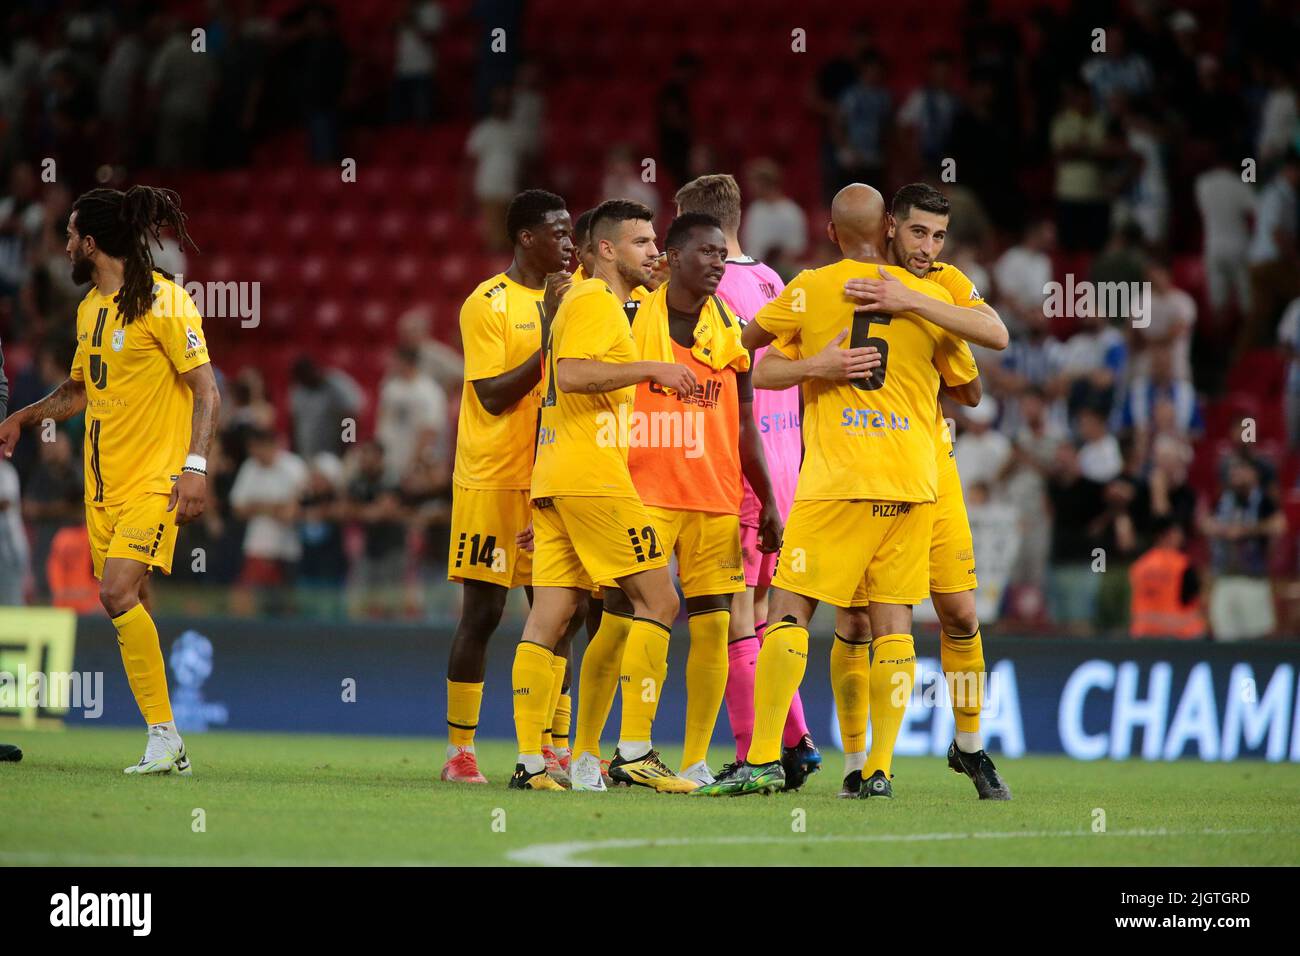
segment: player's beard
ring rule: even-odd
[[[92,280],[94,269],[93,262],[87,257],[79,255],[74,260],[72,264],[71,275],[72,281],[77,285],[83,285],[88,283]]]
[[[650,271],[639,265],[633,266],[619,259],[616,264],[620,275],[632,289],[645,284],[650,280]]]

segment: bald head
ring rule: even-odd
[[[886,227],[884,198],[878,190],[866,184],[855,183],[843,187],[834,197],[831,207],[831,218],[835,242],[847,253],[846,246],[858,246],[869,245],[878,252],[882,248]]]

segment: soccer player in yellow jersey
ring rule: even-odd
[[[744,589],[739,517],[745,475],[761,501],[759,545],[768,553],[779,547],[781,524],[753,414],[749,354],[740,343],[740,323],[715,293],[725,271],[727,245],[718,219],[702,213],[685,213],[672,222],[665,239],[671,278],[641,303],[631,331],[643,358],[677,362],[691,369],[700,384],[692,394],[670,394],[651,382],[638,385],[628,428],[633,438],[627,457],[634,484],[658,532],[661,549],[676,554],[689,619],[690,651],[686,666],[687,712],[681,776],[698,784],[714,782],[705,760],[727,681],[727,639],[732,595]],[[627,689],[638,682],[629,671],[636,658],[622,653],[625,630],[610,641],[593,639],[582,661],[573,789],[603,791],[597,746],[623,661],[624,701],[622,739],[649,736],[658,700],[626,702]],[[643,783],[623,768],[625,759],[617,755],[608,772],[616,783]],[[656,670],[666,667],[667,642],[656,642],[651,649],[666,659],[653,662]],[[606,588],[605,597],[615,609],[621,592]]]
[[[137,185],[129,190],[95,189],[76,199],[67,227],[67,248],[75,283],[94,283],[77,310],[77,349],[68,379],[47,397],[12,414],[0,426],[0,449],[11,456],[21,428],[86,412],[84,460],[86,513],[95,576],[100,580],[100,598],[114,625],[129,685],[149,729],[145,754],[126,774],[191,774],[190,761],[173,719],[158,633],[149,611],[148,577],[155,567],[169,574],[179,526],[202,514],[207,497],[206,456],[218,417],[219,397],[202,330],[202,319],[186,291],[153,267],[151,244],[165,225],[174,229],[182,247],[190,242],[176,192]]]
[[[948,752],[948,766],[972,780],[981,799],[1010,800],[1011,794],[984,749],[978,723],[984,699],[985,665],[974,595],[976,583],[973,541],[947,424],[940,415],[936,423],[938,438],[938,492],[930,554],[930,596],[941,626],[941,661],[949,689],[957,732]],[[1001,351],[1008,343],[1007,331],[996,311],[985,302],[968,277],[953,265],[938,261],[948,230],[950,212],[948,198],[928,184],[916,183],[901,188],[894,196],[888,222],[887,257],[890,262],[945,288],[953,298],[953,307],[920,293],[884,272],[880,279],[854,279],[845,287],[860,309],[887,313],[914,312],[970,343]],[[858,790],[864,753],[851,751],[852,741],[863,742],[867,715],[864,707],[841,730],[846,743],[845,796]],[[865,652],[836,647],[856,662],[837,676],[836,687],[848,701],[865,701],[867,665]],[[966,385],[944,390],[963,404],[978,404],[981,391],[978,377]]]
[[[478,766],[473,742],[482,701],[486,646],[500,622],[509,588],[531,584],[531,555],[517,545],[517,536],[530,522],[528,493],[541,397],[542,351],[545,330],[571,280],[567,271],[573,251],[572,230],[564,199],[548,191],[533,189],[518,194],[507,208],[506,223],[515,257],[508,269],[484,281],[468,296],[459,313],[465,368],[453,478],[453,505],[448,577],[463,586],[463,611],[452,642],[447,677],[449,742],[441,777],[445,782],[487,783]],[[567,655],[566,639],[556,657],[557,679],[545,730],[550,736],[557,707],[565,724],[567,709],[562,697]],[[564,754],[556,754],[549,738],[545,742],[550,773],[565,780]]]
[[[639,382],[648,381],[681,394],[693,394],[698,381],[682,364],[641,361],[622,307],[633,287],[646,281],[657,256],[651,210],[631,200],[608,200],[597,208],[589,226],[596,257],[593,277],[571,287],[554,318],[547,350],[542,409],[532,481],[533,565],[534,601],[515,655],[513,670],[514,713],[519,753],[511,789],[558,789],[546,772],[540,746],[554,677],[554,650],[584,596],[595,585],[617,585],[630,599],[634,616],[624,652],[624,708],[645,707],[658,699],[666,667],[665,647],[679,606],[657,530],[636,492],[627,464],[628,442],[623,427]],[[651,746],[646,721],[644,739],[621,739],[616,755],[627,772],[658,790],[687,792],[695,786],[667,769]]]
[[[914,677],[915,655],[911,635],[912,607],[926,597],[929,543],[938,485],[934,433],[940,377],[959,385],[978,374],[966,344],[912,312],[894,315],[856,311],[843,286],[846,280],[889,270],[881,256],[885,205],[877,190],[855,183],[836,194],[828,233],[845,257],[830,266],[801,273],[744,331],[744,346],[753,349],[770,343],[793,359],[812,357],[847,332],[850,346],[877,348],[881,361],[868,377],[851,382],[809,381],[803,387],[805,456],[773,583],[768,629],[755,674],[755,728],[747,760],[728,776],[696,792],[709,795],[756,793],[784,786],[780,738],[788,709],[806,666],[809,621],[820,600],[844,608],[866,605],[874,640],[869,692],[874,731],[864,778],[882,780],[887,790],[893,748]],[[942,288],[896,269],[903,283],[947,302],[951,298]]]

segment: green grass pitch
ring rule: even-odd
[[[934,758],[899,759],[894,767],[896,800],[837,800],[841,756],[828,751],[825,768],[799,793],[720,799],[660,795],[638,789],[596,794],[508,792],[504,786],[515,756],[510,742],[483,742],[478,751],[491,786],[471,787],[438,783],[444,743],[435,740],[221,732],[186,737],[196,770],[191,778],[134,778],[121,773],[144,748],[144,731],[86,729],[28,732],[2,729],[0,739],[25,748],[21,764],[0,764],[0,865],[554,864],[757,865],[1297,865],[1300,858],[1300,765],[1112,762],[1082,763],[1052,756],[998,761],[1016,799],[1006,804],[979,802],[970,783]],[[715,769],[729,757],[718,748],[711,756]],[[1103,813],[1105,832],[1093,832]]]

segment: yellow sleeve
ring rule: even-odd
[[[77,382],[84,382],[84,375],[82,366],[84,354],[84,345],[79,340],[72,362],[69,374],[70,379]]]
[[[168,310],[161,315],[148,313],[150,330],[177,372],[184,373],[209,362],[209,354],[202,330],[202,318],[189,295],[183,288],[176,286],[170,297],[179,308],[175,311]]]
[[[946,289],[952,297],[954,304],[961,307],[972,307],[984,304],[984,299],[972,282],[961,270],[950,264],[945,263],[939,271],[930,277]]]
[[[941,332],[941,336],[937,345],[934,358],[934,364],[945,384],[949,386],[959,386],[970,382],[979,376],[979,370],[975,359],[967,342],[946,332]]]
[[[552,351],[556,360],[571,358],[602,360],[611,350],[618,334],[630,334],[630,329],[621,310],[610,294],[595,293],[584,295],[567,303],[568,314],[553,334]]]
[[[507,314],[504,310],[494,309],[492,303],[497,300],[476,294],[465,301],[461,308],[459,320],[465,364],[464,377],[466,381],[475,381],[494,377],[507,371],[505,366],[507,350],[506,328]],[[498,295],[504,303],[505,290],[501,290]]]
[[[754,317],[753,321],[766,331],[776,336],[774,344],[783,354],[793,357],[790,346],[800,340],[802,330],[807,314],[807,303],[808,291],[805,280],[806,270],[795,277],[776,298],[765,304]]]

